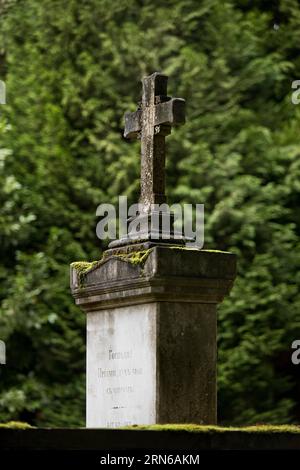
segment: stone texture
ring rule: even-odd
[[[185,123],[185,100],[180,98],[172,98],[167,95],[167,88],[168,76],[156,72],[142,80],[142,98],[137,111],[132,113],[125,113],[125,122],[124,137],[129,139],[136,138],[141,138],[141,186],[139,214],[134,218],[136,222],[145,222],[149,214],[154,215],[159,212],[163,215],[162,207],[158,208],[152,206],[166,204],[165,183],[165,164],[166,152],[165,139],[171,132],[171,128]],[[109,243],[109,249],[130,245],[134,242],[138,243],[148,241],[168,240],[175,244],[183,244],[190,240],[174,230],[173,224],[168,232],[164,232],[157,220],[156,225],[154,231],[149,224],[145,230],[132,231],[129,226],[127,236]],[[170,214],[172,220],[175,214]]]
[[[228,450],[300,450],[300,434],[296,427],[290,426],[288,431],[286,426],[253,426],[252,431],[248,428],[232,429],[227,428],[205,429],[188,426],[177,429],[169,429],[165,427],[159,430],[116,429],[48,428],[32,428],[26,429],[0,428],[0,438],[2,455],[9,453],[9,463],[14,469],[14,460],[18,468],[23,464],[24,454],[30,452],[30,464],[36,461],[41,467],[41,451],[47,451],[47,462],[61,467],[62,453],[57,451],[68,452],[67,458],[69,467],[73,462],[76,469],[82,463],[82,467],[93,468],[95,464],[95,452],[99,460],[102,455],[107,457],[108,453],[120,456],[130,452],[139,451],[141,455],[145,455],[145,450],[150,450],[146,454],[156,453],[163,456],[173,455],[173,457],[181,451],[186,455],[188,450],[195,455],[199,453],[200,463],[207,458],[207,450],[228,451],[222,453],[221,457],[228,456],[228,463],[232,461],[232,455]],[[87,451],[93,451],[90,455]],[[198,451],[203,451],[203,455]]]
[[[216,308],[232,286],[236,270],[236,257],[229,253],[156,246],[149,251],[148,259],[142,264],[134,264],[117,256],[111,256],[90,270],[82,281],[74,268],[71,272],[71,288],[77,304],[87,313],[88,342],[87,347],[87,425],[97,427],[115,427],[128,424],[141,424],[191,422],[210,424],[216,423]],[[127,372],[116,372],[124,369],[142,369],[140,374],[127,373],[126,379],[120,377]],[[126,387],[112,397],[106,389]],[[116,371],[105,375],[99,378],[99,369]],[[108,355],[118,353],[113,360]]]
[[[143,88],[142,99],[139,108],[135,113],[125,113],[125,123],[124,138],[134,138],[141,137],[141,191],[140,202],[143,206],[145,212],[150,211],[151,204],[161,204],[166,202],[165,189],[165,138],[171,131],[171,127],[185,123],[185,100],[178,98],[171,98],[167,96],[167,85],[168,77],[155,71],[152,75],[144,78],[142,82]]]
[[[156,415],[155,403],[156,387],[156,310],[155,303],[135,306],[115,308],[98,312],[92,312],[87,315],[87,427],[102,427],[115,428],[142,422],[155,423]]]
[[[163,302],[158,304],[158,310],[157,329],[159,333],[157,339],[157,372],[159,379],[157,389],[158,393],[157,406],[157,423],[189,423],[216,424],[217,420],[216,402],[217,398],[216,383],[216,306],[212,304],[206,304],[175,302]]]

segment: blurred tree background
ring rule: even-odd
[[[128,144],[122,137],[124,111],[135,110],[139,98],[141,77],[156,70],[170,75],[169,93],[187,100],[187,123],[168,139],[168,191],[171,202],[205,203],[206,220],[205,247],[237,252],[239,263],[238,277],[230,296],[219,310],[219,421],[231,424],[300,422],[300,368],[291,364],[291,342],[300,337],[300,258],[299,241],[300,219],[300,106],[291,104],[292,81],[300,78],[300,8],[297,0],[159,0],[0,0],[0,77],[7,84],[7,105],[0,107],[0,338],[7,343],[7,365],[0,368],[0,421],[20,419],[39,426],[78,426],[84,424],[85,378],[85,315],[75,306],[69,290],[69,264],[76,260],[100,259],[103,247],[95,234],[97,205],[103,202],[117,202],[118,195],[128,195],[130,202],[136,202],[139,189],[139,143]]]

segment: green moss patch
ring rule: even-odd
[[[219,434],[231,432],[238,432],[246,434],[260,433],[263,434],[300,434],[300,426],[296,425],[256,425],[240,427],[226,427],[210,425],[184,424],[158,424],[154,425],[136,425],[120,428],[124,430],[143,431],[147,430],[154,431],[163,431],[196,433],[209,434]],[[12,421],[5,423],[0,423],[0,428],[18,429],[22,430],[31,429],[38,429],[24,422]]]
[[[129,263],[135,266],[139,265],[142,266],[144,265],[149,255],[153,249],[154,248],[150,248],[150,249],[134,252],[135,251],[126,254],[122,253],[116,255],[112,255],[112,258],[116,258]]]
[[[226,254],[230,253],[230,252],[218,250],[206,249],[202,249],[190,247],[182,246],[171,246],[170,249],[179,250],[191,251],[195,251],[199,252],[200,251],[206,253],[219,253]]]
[[[197,433],[210,433],[238,432],[249,433],[287,433],[300,434],[300,426],[294,425],[257,425],[242,427],[227,427],[208,425],[184,424],[166,424],[162,425],[156,424],[158,425],[151,425],[147,426],[137,425],[126,427],[126,429],[131,430],[141,430],[164,431],[181,431]]]
[[[9,421],[11,422],[4,423],[0,423],[0,428],[20,429],[27,429],[31,428],[32,429],[33,427],[27,423],[23,422],[13,421]]]
[[[138,266],[143,267],[149,255],[154,248],[153,247],[146,250],[134,251],[127,253],[122,252],[122,250],[118,253],[111,255],[106,255],[104,251],[103,257],[100,260],[91,262],[80,261],[71,263],[71,267],[75,269],[77,272],[79,283],[79,287],[83,287],[86,275],[86,274],[97,266],[99,266],[110,259],[117,259],[131,264],[134,266]],[[171,246],[170,249],[176,250],[197,251],[220,253],[229,253],[224,251],[214,250],[200,250],[196,248],[180,246]]]
[[[143,267],[149,255],[153,248],[146,250],[138,251],[134,251],[127,253],[122,253],[105,256],[105,252],[100,260],[91,262],[80,261],[71,263],[71,267],[76,270],[78,278],[79,287],[82,288],[84,285],[86,276],[88,272],[95,268],[99,266],[110,259],[117,259],[131,264],[135,266],[139,266]]]
[[[78,275],[79,287],[82,287],[87,273],[99,263],[100,263],[100,261],[96,261],[90,262],[78,261],[80,262],[75,262],[71,263],[71,267],[75,269]]]

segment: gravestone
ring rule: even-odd
[[[100,261],[83,270],[80,263],[71,264],[71,289],[77,305],[87,313],[87,426],[112,428],[135,424],[176,423],[193,423],[216,424],[216,346],[217,306],[232,287],[236,270],[236,259],[232,253],[185,248],[185,237],[172,230],[168,239],[158,229],[159,237],[152,235],[151,228],[131,238],[130,233],[119,240],[112,242]],[[141,137],[141,211],[137,217],[148,219],[153,213],[153,204],[165,203],[165,138],[170,132],[172,126],[184,123],[184,100],[167,97],[167,76],[157,73],[143,79],[143,92],[142,101],[137,112],[125,114],[125,138]]]

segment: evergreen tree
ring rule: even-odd
[[[69,263],[76,260],[100,259],[104,245],[95,237],[96,209],[101,202],[116,202],[118,195],[127,195],[132,203],[137,201],[139,187],[139,144],[128,144],[122,137],[124,111],[135,110],[139,97],[138,80],[156,69],[170,75],[170,94],[184,97],[187,102],[187,123],[168,139],[167,184],[171,202],[205,203],[206,220],[205,247],[237,252],[239,264],[238,278],[230,296],[219,310],[219,416],[221,421],[232,424],[293,422],[300,418],[300,406],[297,390],[299,373],[290,360],[292,341],[300,337],[299,250],[300,221],[298,207],[300,184],[299,135],[300,108],[291,103],[292,81],[300,78],[299,38],[300,12],[297,0],[273,2],[218,0],[121,0],[114,2],[103,0],[42,0],[2,0],[0,6],[0,76],[7,84],[7,105],[0,108],[0,196],[1,202],[0,225],[0,335],[7,343],[7,365],[0,370],[0,420],[22,419],[37,425],[82,425],[84,421],[85,317],[74,304],[69,289]]]

